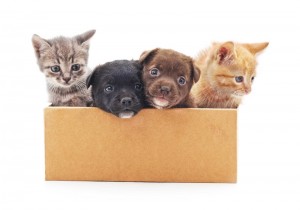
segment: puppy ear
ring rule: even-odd
[[[222,44],[218,48],[215,55],[215,59],[216,59],[219,65],[226,64],[230,63],[234,58],[234,43],[229,41]]]
[[[137,69],[141,71],[143,67],[142,66],[140,62],[138,61],[140,60],[132,60],[133,64]]]
[[[32,37],[32,42],[35,52],[36,57],[39,59],[41,57],[41,53],[44,49],[48,48],[52,47],[51,46],[50,42],[49,42],[46,40],[35,34]]]
[[[193,79],[195,83],[199,80],[201,73],[201,72],[200,68],[195,64],[196,63],[192,61],[192,67]]]
[[[89,48],[89,41],[91,37],[95,34],[96,30],[92,30],[88,31],[82,34],[78,35],[74,37],[78,44],[82,46],[84,48],[88,50]]]
[[[161,49],[159,48],[155,48],[155,49],[148,51],[144,51],[140,56],[139,61],[141,65],[142,63],[142,65],[149,62],[154,55]]]
[[[86,83],[87,89],[92,85],[94,84],[94,77],[95,71],[96,69],[92,71],[88,77],[87,76]]]

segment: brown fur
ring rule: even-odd
[[[140,63],[143,64],[143,80],[145,88],[145,93],[146,99],[149,105],[161,109],[165,108],[178,107],[187,107],[191,106],[190,103],[189,93],[192,86],[194,82],[197,82],[200,76],[200,72],[198,68],[194,66],[192,58],[176,51],[168,49],[162,49],[156,48],[156,49],[149,51],[144,52],[140,57]],[[180,85],[178,81],[181,76],[185,78],[186,82],[184,85]],[[156,76],[151,75],[151,70],[158,69],[160,75]]]
[[[254,79],[256,72],[256,54],[264,49],[268,46],[267,42],[263,43],[247,44],[241,44],[230,42],[223,43],[215,43],[207,50],[199,54],[195,59],[195,63],[201,70],[201,79],[193,86],[191,93],[195,103],[196,107],[205,108],[237,108],[241,102],[243,96],[251,92],[252,78]],[[237,82],[235,78],[243,75],[243,82]]]

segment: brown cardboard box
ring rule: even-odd
[[[93,180],[116,181],[139,181],[162,182],[236,182],[237,166],[237,109],[173,109],[167,110],[145,109],[131,119],[121,119],[95,108],[50,107],[45,109],[45,134],[46,180]]]

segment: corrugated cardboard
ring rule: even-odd
[[[173,109],[167,110],[145,109],[130,119],[120,119],[97,108],[50,107],[45,109],[45,136],[46,180],[71,180],[136,181],[165,182],[236,182],[237,170],[237,136],[236,131],[237,127],[237,109]]]

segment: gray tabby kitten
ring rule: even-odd
[[[47,40],[42,38],[37,35],[33,35],[32,41],[40,70],[45,74],[46,78],[47,87],[49,95],[49,102],[54,106],[89,106],[92,102],[90,90],[87,89],[86,84],[86,79],[90,72],[87,66],[88,59],[89,41],[91,37],[95,34],[96,30],[91,30],[71,38],[67,38],[62,36]]]

